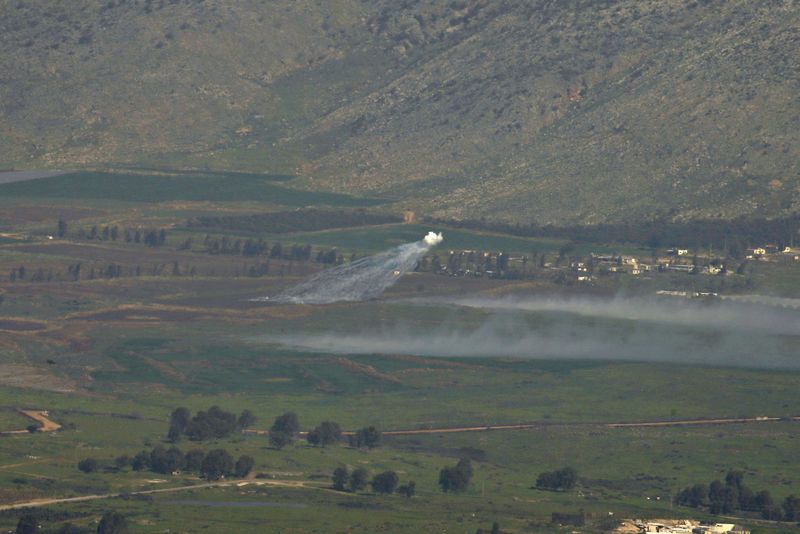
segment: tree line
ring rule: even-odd
[[[715,480],[708,484],[700,483],[681,489],[676,498],[677,504],[695,508],[706,508],[710,514],[731,514],[738,511],[753,512],[759,513],[763,519],[779,521],[800,521],[800,498],[793,495],[786,497],[781,505],[777,504],[768,490],[754,491],[743,483],[744,473],[738,470],[730,470],[726,475],[724,483],[719,480]]]
[[[183,437],[196,441],[225,438],[235,432],[243,430],[253,425],[257,419],[250,410],[245,409],[238,416],[234,413],[225,411],[218,406],[213,406],[205,411],[198,411],[193,417],[187,408],[181,407],[177,408],[171,413],[169,429],[167,435],[167,439],[172,442],[177,442]]]
[[[115,242],[119,240],[129,243],[142,244],[153,247],[158,247],[162,246],[166,243],[167,233],[165,228],[158,229],[124,228],[120,231],[119,226],[115,225],[111,226],[107,225],[102,227],[95,225],[87,230],[81,226],[75,234],[78,239],[89,240],[111,241]],[[56,236],[61,239],[68,237],[68,230],[69,226],[68,222],[60,218],[57,224]]]
[[[412,480],[403,485],[399,485],[400,480],[396,472],[389,470],[374,475],[370,481],[369,472],[366,468],[360,467],[350,472],[346,466],[339,466],[332,473],[332,488],[338,491],[360,492],[369,485],[374,493],[383,494],[397,493],[410,498],[416,494],[416,482]],[[443,492],[457,493],[465,491],[468,487],[473,474],[472,462],[467,458],[463,458],[455,465],[442,468],[439,473],[439,486]]]
[[[233,476],[239,478],[244,478],[250,473],[256,461],[249,455],[241,455],[236,461],[229,452],[221,448],[216,449],[206,452],[200,449],[192,449],[185,453],[175,446],[167,448],[162,445],[158,445],[149,451],[143,450],[132,457],[121,455],[114,460],[113,465],[102,466],[100,462],[94,458],[85,458],[78,462],[78,469],[88,474],[98,471],[101,467],[108,472],[116,472],[130,467],[134,471],[143,471],[148,470],[155,473],[169,475],[181,472],[193,472],[208,480],[217,480],[221,478]]]

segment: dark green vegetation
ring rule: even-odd
[[[56,5],[46,0],[27,0],[0,4],[0,71],[6,74],[0,92],[1,167],[72,167],[114,165],[231,169],[301,176],[292,185],[393,199],[426,214],[459,219],[491,218],[537,224],[785,214],[798,212],[798,124],[799,10],[796,1],[707,0],[678,2],[655,0],[594,1],[466,0],[447,2],[248,0],[225,4],[203,1],[75,1]],[[281,192],[273,186],[259,190],[268,196]]]
[[[583,294],[580,287],[556,284],[543,266],[532,279],[510,280],[415,273],[403,278],[387,295],[376,301],[315,307],[259,304],[246,299],[276,293],[324,267],[321,262],[300,260],[291,253],[292,245],[328,251],[335,247],[345,259],[418,239],[431,227],[415,224],[339,227],[340,219],[323,220],[328,229],[285,234],[272,227],[226,228],[208,239],[229,244],[213,254],[204,245],[206,230],[189,227],[186,221],[277,213],[276,226],[297,205],[328,213],[356,213],[345,207],[323,206],[318,196],[293,190],[292,206],[266,201],[183,200],[175,193],[158,202],[111,198],[115,176],[109,173],[104,198],[78,199],[52,194],[75,182],[67,175],[33,196],[0,196],[3,231],[14,238],[0,248],[0,429],[24,432],[0,436],[0,505],[35,499],[100,495],[108,498],[56,503],[30,510],[0,510],[0,528],[12,531],[29,512],[51,532],[72,525],[84,533],[125,522],[130,533],[294,531],[298,533],[488,531],[495,522],[503,533],[564,532],[558,524],[580,519],[589,531],[610,525],[608,517],[690,517],[714,519],[709,506],[669,506],[682,489],[743,470],[749,488],[769,490],[774,503],[783,504],[796,490],[800,475],[796,460],[800,407],[796,371],[660,363],[584,360],[412,356],[401,350],[381,355],[298,351],[272,342],[283,336],[392,332],[394,325],[405,325],[418,337],[441,328],[477,329],[491,314],[483,310],[406,302],[406,297],[518,294],[542,295]],[[565,265],[573,253],[639,251],[617,243],[586,243],[444,227],[446,243],[435,251],[445,264],[465,249],[528,254]],[[797,296],[797,268],[793,262],[749,261],[746,275],[730,274],[725,281],[753,278],[748,290]],[[585,291],[605,295],[623,286],[633,294],[693,287],[701,275],[666,275],[633,281],[606,276]],[[767,415],[784,420],[720,426],[612,427],[605,423]],[[656,351],[655,339],[681,331],[687,354],[726,345],[715,334],[647,326],[648,351]],[[604,328],[623,339],[639,333],[627,320],[586,317],[574,322],[576,333]],[[746,340],[763,356],[776,347],[791,353],[797,336],[765,334]],[[29,432],[20,408],[46,409],[61,430]],[[574,468],[574,488],[536,489],[538,477],[568,466]],[[533,421],[533,428],[472,432],[391,433],[462,426],[482,426]],[[738,521],[772,533],[791,527],[765,521],[757,510],[735,510]],[[559,314],[531,313],[515,325],[552,331]],[[157,247],[125,240],[126,230],[138,230],[166,234]],[[253,256],[234,252],[236,240],[269,243],[269,250]],[[248,176],[229,182],[245,189],[263,179]],[[395,213],[381,205],[364,213]],[[250,267],[271,263],[255,277]],[[132,177],[124,175],[119,187],[130,188]],[[285,251],[272,256],[275,243]]]

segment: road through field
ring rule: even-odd
[[[548,422],[474,426],[426,428],[382,431],[383,436],[427,435],[434,434],[497,431],[508,430],[521,430],[541,428],[550,426],[567,427],[577,427],[596,426],[614,428],[661,427],[740,424],[747,424],[786,421],[800,421],[800,416],[786,417],[776,417],[758,416],[760,417],[739,418],[690,419],[686,420],[663,420],[636,422],[592,423],[594,422],[578,423],[566,423]],[[269,430],[245,430],[246,433],[264,435],[268,434]],[[345,431],[342,435],[355,435],[352,431]],[[302,431],[299,435],[306,435]]]
[[[315,489],[327,491],[331,490],[304,480],[267,480],[263,479],[255,480],[238,479],[164,488],[126,492],[121,492],[85,495],[73,497],[53,498],[42,498],[8,504],[0,505],[0,512],[4,511],[61,504],[82,502],[121,497],[121,496],[150,495],[164,493],[170,493],[207,488],[222,487],[241,487],[249,485],[282,487],[291,488]]]

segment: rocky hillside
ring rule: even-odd
[[[800,212],[800,2],[732,0],[268,0],[126,0],[94,1],[0,0],[0,166],[140,165],[231,168],[297,173],[297,186],[386,196],[433,216],[564,223],[666,218],[730,217],[743,214],[776,215]]]

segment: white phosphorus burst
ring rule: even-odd
[[[264,297],[253,300],[283,303],[314,304],[323,304],[344,301],[361,301],[375,298],[397,282],[402,275],[415,268],[419,260],[434,246],[442,242],[443,238],[441,233],[429,232],[422,240],[402,245],[381,253],[328,269],[285,291],[273,298]]]

